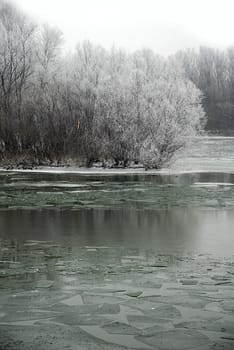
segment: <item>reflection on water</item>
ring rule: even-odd
[[[77,349],[77,344],[84,342],[84,348],[103,349],[103,343],[99,344],[100,338],[107,345],[106,349],[117,349],[114,344],[135,348],[144,348],[153,341],[154,348],[161,348],[163,334],[169,342],[168,349],[197,348],[201,345],[214,344],[214,348],[232,349],[234,323],[233,318],[234,254],[234,174],[214,171],[216,160],[220,164],[232,159],[233,140],[226,142],[223,148],[211,143],[203,143],[203,149],[212,147],[211,161],[208,165],[214,172],[173,175],[127,174],[82,174],[57,174],[0,172],[0,348],[16,350],[22,349],[63,348]],[[207,166],[205,157],[195,152],[191,163]],[[227,156],[224,161],[217,160],[224,150]],[[208,332],[206,336],[195,329]],[[225,348],[226,340],[231,342]],[[190,166],[187,158],[185,166]]]
[[[77,343],[83,349],[119,349],[119,345],[129,348],[146,348],[149,344],[156,348],[163,346],[168,349],[203,348],[232,349],[234,325],[233,314],[234,258],[234,174],[219,171],[223,166],[233,170],[233,140],[221,141],[222,147],[215,142],[206,139],[189,158],[184,158],[184,168],[199,165],[201,170],[208,167],[211,172],[174,175],[120,174],[57,174],[0,172],[0,349],[24,350],[39,349],[77,349]],[[210,150],[206,156],[204,152],[206,148]]]
[[[203,171],[203,164],[209,167],[209,172],[203,172],[165,175],[146,172],[142,174],[96,174],[91,172],[87,174],[11,172],[0,172],[0,218],[1,260],[8,260],[23,263],[35,257],[48,267],[48,258],[59,256],[64,260],[68,254],[71,261],[75,261],[77,256],[84,255],[83,259],[88,261],[93,255],[88,254],[84,247],[106,246],[111,254],[101,254],[104,266],[109,265],[115,251],[117,257],[127,254],[126,250],[133,249],[137,257],[143,253],[147,257],[149,251],[159,254],[180,255],[194,253],[216,254],[218,256],[232,256],[234,249],[234,175],[231,171],[221,172],[218,165],[226,161],[226,169],[233,157],[234,139],[220,139],[208,138],[196,142],[190,150],[191,154],[175,163],[175,167],[182,166],[185,170],[191,165],[193,170],[197,167]]]
[[[94,246],[106,245],[110,247],[130,247],[140,249],[152,249],[156,252],[174,254],[185,254],[189,252],[198,252],[213,253],[223,256],[232,254],[234,245],[232,229],[234,225],[234,174],[220,173],[202,173],[174,175],[142,175],[126,174],[98,175],[25,173],[1,172],[0,180],[0,238],[7,240],[16,240],[20,242],[27,240],[41,240],[54,242],[62,247],[81,247],[87,245]]]
[[[158,253],[181,254],[186,254],[190,252],[196,252],[214,253],[222,256],[233,254],[234,240],[233,230],[234,224],[234,210],[201,210],[177,208],[168,210],[142,210],[122,209],[118,210],[88,209],[73,211],[58,211],[44,210],[40,211],[28,210],[0,211],[0,237],[4,240],[37,240],[50,241],[68,247],[96,246],[105,245],[109,247],[118,246],[134,248],[146,250],[151,249]]]

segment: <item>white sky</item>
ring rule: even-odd
[[[64,34],[65,39],[69,48],[73,48],[76,43],[87,39],[108,48],[114,45],[131,51],[144,47],[148,47],[161,54],[170,54],[179,49],[190,47],[196,47],[203,44],[222,48],[228,46],[234,45],[234,0],[11,0],[38,22],[47,22],[60,28]]]

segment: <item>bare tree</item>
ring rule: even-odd
[[[1,116],[1,130],[2,144],[4,139],[4,143],[7,150],[17,149],[22,147],[23,139],[23,120],[24,116],[22,112],[24,101],[23,97],[24,93],[29,87],[29,80],[33,72],[33,63],[34,59],[33,54],[33,36],[35,27],[22,15],[15,10],[12,6],[7,3],[2,3],[0,10],[0,37],[1,41],[0,54],[0,94],[1,100],[0,104]]]
[[[132,162],[141,162],[147,168],[159,168],[172,157],[175,152],[186,144],[188,140],[199,132],[203,127],[204,113],[201,106],[201,93],[189,79],[185,68],[186,55],[181,54],[167,60],[156,55],[150,50],[143,50],[130,54],[114,48],[109,52],[87,41],[77,46],[76,51],[64,57],[62,50],[63,37],[60,31],[47,25],[35,28],[28,19],[8,3],[3,3],[0,8],[0,153],[9,156],[21,155],[33,163],[63,161],[70,157],[73,161],[91,166],[94,161],[101,161],[105,164],[126,166]],[[194,56],[193,67],[199,67],[201,59]],[[223,70],[215,70],[217,82],[223,75]],[[216,60],[222,61],[222,56],[217,55]],[[191,75],[190,79],[196,79]]]

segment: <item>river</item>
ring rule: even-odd
[[[187,152],[181,152],[169,168],[156,172],[137,170],[104,171],[100,169],[85,170],[67,169],[23,171],[0,171],[0,328],[6,333],[2,334],[2,349],[45,349],[35,334],[29,339],[38,323],[37,331],[44,330],[49,343],[49,335],[45,330],[48,321],[53,330],[55,339],[50,348],[59,350],[59,327],[66,325],[79,326],[80,349],[87,349],[90,344],[96,348],[117,349],[121,346],[133,348],[187,349],[190,342],[194,343],[193,348],[219,346],[225,349],[231,349],[234,326],[232,297],[234,268],[233,264],[234,248],[234,138],[210,137],[195,140]],[[146,335],[142,334],[142,329],[138,324],[138,316],[150,318],[141,321],[153,327],[162,327],[163,319],[174,324],[163,329],[169,340],[162,348],[157,330]],[[158,307],[171,307],[156,317],[147,312],[154,301]],[[67,346],[75,350],[76,336],[70,337],[71,328],[66,334],[62,349]],[[186,314],[187,309],[200,312],[199,320],[203,326],[191,324],[195,320]],[[83,313],[81,319],[74,316],[72,307],[92,307]],[[142,307],[137,307],[131,299],[140,289]],[[116,305],[129,308],[126,324],[126,310],[113,319],[109,316],[118,314]],[[222,317],[227,339],[223,340],[218,311]],[[109,306],[111,310],[97,312],[93,305]],[[187,302],[172,293],[182,288]],[[113,324],[117,319],[120,324],[113,330],[106,319],[106,313]],[[216,323],[210,330],[207,321],[212,319],[212,311]],[[96,315],[92,322],[86,321],[89,313]],[[191,288],[187,294],[187,286],[197,289],[197,293],[191,295]],[[123,327],[123,323],[131,327],[130,334]],[[100,290],[95,295],[89,292],[96,289]],[[178,338],[177,345],[171,339]],[[207,298],[203,299],[201,289]],[[202,343],[197,342],[198,334]]]

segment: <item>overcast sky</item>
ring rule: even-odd
[[[47,22],[60,28],[64,34],[68,47],[73,48],[76,43],[87,39],[108,48],[114,45],[131,51],[144,47],[149,47],[158,53],[168,55],[179,49],[190,47],[197,47],[204,44],[222,48],[227,46],[234,45],[234,0],[11,0],[38,22]]]

